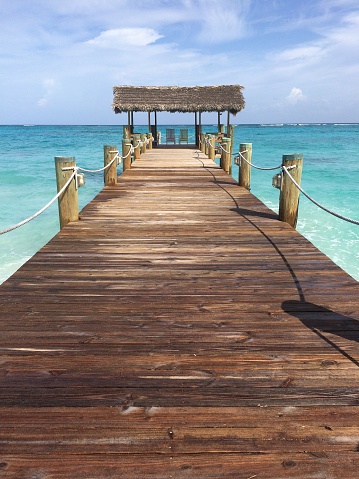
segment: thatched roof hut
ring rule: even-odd
[[[234,115],[243,109],[245,105],[244,98],[242,92],[243,86],[239,85],[223,85],[221,86],[196,86],[190,87],[168,86],[114,86],[114,93],[113,108],[115,113],[130,112],[154,112],[158,111],[175,112],[220,112],[227,111]]]

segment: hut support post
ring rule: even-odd
[[[157,127],[158,129],[157,122],[157,112],[156,110],[154,114],[155,120],[155,136],[154,134],[155,139],[155,143],[157,146],[160,142],[158,138],[158,134]]]
[[[154,125],[150,125],[150,131],[152,134],[152,146],[155,147],[158,145],[157,130],[157,113],[155,110],[154,115]]]
[[[123,138],[126,139],[130,138],[131,130],[131,129],[130,125],[124,125],[123,128]]]
[[[128,139],[122,141],[122,147],[123,167],[123,171],[124,171],[131,168],[131,156],[129,153],[130,150],[132,145],[130,140]]]
[[[78,193],[76,186],[75,177],[73,179],[65,191],[58,197],[58,203],[60,226],[60,230],[70,222],[78,221],[79,217],[78,208]],[[74,157],[55,157],[55,164],[57,187],[57,193],[61,190],[68,181],[73,173],[72,167],[76,168],[76,162]],[[70,169],[63,171],[63,168],[70,168]]]
[[[289,224],[294,228],[296,227],[298,215],[299,201],[300,192],[285,172],[283,174],[279,203],[279,219]],[[299,154],[293,154],[291,155],[283,155],[282,160],[282,165],[289,169],[290,174],[296,182],[300,185],[303,165],[303,155]]]
[[[196,144],[197,148],[200,148],[200,138],[201,128],[199,123],[200,113],[200,111],[198,115],[196,111],[195,114],[195,146]]]
[[[104,148],[104,167],[106,167],[104,171],[104,182],[105,186],[108,186],[117,184],[117,161],[112,161],[115,157],[117,153],[116,146],[112,146],[106,145]],[[111,166],[107,167],[111,162],[112,162]]]
[[[250,164],[252,163],[252,143],[242,143],[239,150],[241,154],[245,159],[244,161],[240,156],[239,176],[238,179],[238,185],[243,187],[250,191],[251,172],[251,168]]]

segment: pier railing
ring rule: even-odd
[[[322,205],[305,192],[300,185],[304,157],[300,154],[282,155],[282,164],[268,168],[261,167],[252,163],[252,143],[240,143],[238,152],[232,153],[233,144],[232,137],[219,133],[200,133],[199,138],[199,150],[214,161],[219,157],[219,165],[227,174],[231,175],[233,163],[239,166],[238,185],[250,190],[251,169],[266,170],[281,170],[273,176],[272,185],[280,190],[279,205],[279,220],[289,223],[295,229],[298,216],[299,198],[300,192],[318,207],[338,218],[359,226],[359,221],[348,218]],[[77,221],[79,217],[78,198],[78,189],[85,184],[84,173],[104,172],[104,185],[108,186],[117,184],[117,166],[122,163],[124,171],[131,168],[132,161],[137,159],[153,147],[153,138],[152,133],[127,133],[122,141],[122,156],[114,145],[104,145],[104,166],[98,169],[92,170],[77,166],[75,157],[55,157],[55,164],[57,187],[57,194],[40,210],[28,218],[10,227],[0,231],[0,235],[7,233],[28,223],[40,215],[58,199],[60,230],[71,221]]]
[[[281,164],[276,166],[267,168],[257,166],[252,163],[252,143],[240,143],[238,153],[232,153],[231,138],[228,138],[222,134],[207,134],[201,133],[200,138],[200,150],[210,158],[214,160],[217,153],[220,157],[220,167],[230,175],[232,172],[232,167],[233,161],[239,168],[238,185],[250,190],[251,169],[253,168],[264,171],[279,170],[281,171],[272,177],[272,186],[280,190],[279,203],[279,219],[289,224],[295,228],[297,223],[299,203],[299,197],[301,193],[314,204],[321,209],[334,216],[340,219],[353,224],[359,225],[359,221],[347,217],[335,212],[321,204],[309,195],[300,185],[302,175],[303,163],[303,154],[297,154],[283,155]]]

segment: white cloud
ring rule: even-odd
[[[238,119],[247,118],[248,122],[261,122],[264,114],[268,114],[268,122],[296,121],[297,116],[302,121],[331,118],[335,121],[356,121],[359,104],[359,11],[358,0],[327,0],[292,2],[285,0],[177,0],[50,0],[14,1],[0,0],[2,8],[0,19],[0,88],[3,93],[0,121],[6,122],[18,115],[20,123],[25,110],[29,116],[27,122],[43,122],[45,117],[50,121],[75,121],[111,122],[120,120],[111,111],[112,87],[117,84],[180,85],[239,83],[245,86],[246,108]],[[329,97],[331,109],[322,106]]]
[[[53,90],[56,83],[55,79],[51,78],[47,78],[43,80],[42,84],[44,88],[45,91],[43,96],[39,101],[38,99],[37,105],[40,107],[45,107],[48,103],[49,99],[53,93]]]
[[[300,88],[294,87],[293,87],[290,92],[288,96],[286,97],[286,101],[291,104],[294,105],[305,100],[306,100],[306,96],[305,96]]]
[[[288,61],[292,62],[294,61],[313,60],[313,58],[319,56],[324,50],[318,45],[304,45],[300,46],[290,49],[286,49],[274,56],[277,61],[283,62]]]
[[[119,29],[111,29],[103,32],[97,37],[86,42],[86,43],[104,48],[109,48],[113,49],[124,48],[128,46],[146,46],[155,42],[163,36],[153,29],[149,28],[121,28]]]
[[[348,15],[343,18],[341,24],[334,28],[325,32],[321,32],[327,37],[329,41],[335,44],[339,44],[346,47],[353,47],[357,48],[359,45],[359,13],[353,13]]]
[[[251,0],[227,0],[226,2],[215,0],[189,0],[186,2],[189,10],[197,12],[196,17],[196,21],[200,24],[200,28],[198,37],[200,41],[211,43],[221,43],[226,42],[244,37],[248,31],[247,16],[249,12],[251,4]]]

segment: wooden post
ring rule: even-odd
[[[134,158],[135,160],[140,158],[141,151],[141,147],[139,146],[140,138],[140,134],[132,134],[132,138],[134,149]]]
[[[234,125],[228,125],[227,130],[227,135],[225,135],[231,139],[231,142],[233,146],[234,140],[234,127],[235,129]]]
[[[250,191],[251,172],[252,154],[252,143],[241,143],[240,146],[240,152],[243,156],[250,164],[248,163],[240,157],[239,175],[238,180],[238,185],[243,187]]]
[[[200,135],[200,149],[202,153],[205,153],[205,134],[201,132]]]
[[[147,149],[146,141],[147,137],[146,134],[141,134],[140,137],[140,139],[142,143],[141,150],[141,154],[144,153],[142,154],[146,153]]]
[[[124,125],[123,128],[123,139],[129,139],[131,134],[130,132],[131,128],[130,125]]]
[[[202,129],[201,125],[197,125],[197,129],[196,142],[196,146],[202,151],[201,145],[202,137]]]
[[[59,196],[58,201],[60,228],[61,229],[70,222],[74,221],[78,221],[79,217],[78,208],[78,191],[76,190],[75,179],[74,177],[73,179],[65,191]],[[55,157],[55,164],[57,187],[57,193],[61,190],[70,178],[73,173],[73,169],[63,171],[62,168],[76,167],[76,162],[74,157]]]
[[[154,112],[155,126],[155,132],[152,132],[153,136],[154,136],[155,146],[156,146],[161,143],[160,142],[158,137],[157,124],[157,111]]]
[[[222,168],[226,173],[230,174],[231,172],[231,165],[232,161],[231,154],[231,139],[226,137],[225,136],[222,140],[222,145],[223,149],[221,151],[221,158],[220,163]]]
[[[214,162],[215,158],[215,136],[213,135],[208,135],[209,142],[208,155],[209,159],[213,160]]]
[[[131,155],[128,154],[130,150],[132,145],[130,140],[123,140],[122,143],[122,157],[127,157],[123,159],[123,171],[127,171],[126,170],[131,168]]]
[[[206,132],[204,139],[205,143],[204,146],[205,150],[204,152],[208,157],[209,153],[209,136]]]
[[[104,182],[105,186],[108,186],[117,184],[117,162],[116,160],[112,162],[111,166],[107,167],[104,171]],[[104,167],[106,167],[113,159],[117,155],[116,146],[112,146],[106,145],[104,148]]]
[[[279,203],[279,219],[289,224],[294,228],[296,227],[298,212],[300,192],[285,172],[283,172],[282,187],[281,187]],[[299,154],[294,154],[290,155],[283,155],[282,160],[282,165],[288,168],[294,165],[296,167],[288,170],[290,174],[296,182],[300,185],[303,165],[303,155]]]
[[[195,144],[198,148],[199,143],[198,140],[198,134],[199,133],[198,129],[197,112],[195,110],[194,115],[194,119],[195,139]]]
[[[147,135],[146,136],[149,141],[148,146],[147,144],[148,150],[152,150],[153,148],[153,138],[152,133],[147,133]]]

